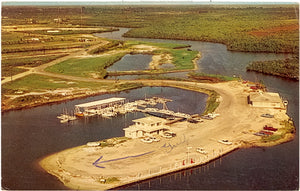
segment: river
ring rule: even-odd
[[[2,187],[8,189],[66,189],[55,177],[45,172],[36,164],[41,158],[53,153],[72,147],[85,144],[90,141],[94,141],[112,137],[124,135],[123,128],[131,124],[132,119],[140,118],[145,114],[139,113],[134,113],[118,116],[112,119],[105,119],[94,117],[75,121],[69,124],[60,124],[56,117],[65,109],[71,110],[77,104],[112,97],[127,97],[129,101],[158,95],[175,100],[167,104],[171,110],[193,113],[201,113],[204,109],[204,105],[207,95],[173,88],[145,87],[116,94],[103,95],[69,101],[57,104],[53,104],[27,109],[2,113]],[[140,189],[166,189],[170,190],[179,189],[238,189],[279,189],[288,190],[298,188],[299,169],[298,158],[298,152],[299,144],[298,139],[299,115],[298,82],[261,74],[245,72],[245,67],[250,60],[268,60],[290,56],[282,54],[265,54],[234,52],[227,51],[226,46],[221,44],[191,41],[187,41],[151,39],[137,39],[158,42],[172,42],[190,44],[192,49],[202,51],[202,56],[198,63],[199,71],[229,75],[240,75],[245,79],[254,81],[263,80],[269,91],[278,92],[289,101],[288,113],[294,120],[297,130],[296,138],[291,142],[268,148],[240,149],[204,166],[133,184],[122,188],[131,190]],[[123,39],[122,34],[128,30],[123,28],[119,31],[108,33],[102,33],[101,36],[113,39]]]

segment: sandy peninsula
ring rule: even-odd
[[[212,120],[205,120],[201,123],[180,122],[170,125],[171,130],[178,135],[170,139],[160,137],[160,142],[145,143],[138,139],[130,139],[124,142],[119,142],[115,139],[110,140],[114,146],[100,147],[102,146],[92,147],[84,145],[62,151],[46,157],[40,161],[40,165],[49,173],[55,176],[68,187],[72,189],[91,189],[104,190],[117,187],[126,184],[195,166],[204,164],[236,149],[244,147],[261,146],[270,146],[282,143],[293,139],[293,133],[287,133],[280,140],[264,143],[261,137],[253,134],[259,132],[267,123],[278,129],[274,134],[280,134],[285,129],[281,122],[289,119],[285,109],[259,108],[250,106],[247,101],[250,90],[248,86],[240,82],[234,81],[214,84],[189,82],[161,81],[157,82],[153,81],[145,82],[143,84],[160,86],[159,85],[176,87],[181,86],[186,88],[193,87],[193,89],[202,88],[214,90],[220,95],[220,104],[215,112],[221,115]],[[260,116],[265,113],[273,114],[275,118],[265,118]],[[196,151],[197,146],[203,148],[208,154],[203,154]],[[227,140],[233,144],[220,143],[219,140]]]

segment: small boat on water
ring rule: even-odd
[[[62,123],[65,123],[76,119],[76,116],[72,115],[69,115],[67,111],[64,109],[63,114],[62,114],[56,117],[59,119],[60,119],[61,124]]]
[[[63,118],[61,118],[60,122],[63,123],[65,123],[76,119],[76,117],[75,116],[71,116],[67,115]]]
[[[60,122],[63,123],[69,122],[69,121],[66,117],[65,119],[61,119]]]
[[[76,115],[74,116],[80,117],[84,117],[84,113],[82,112],[78,112],[74,114]]]

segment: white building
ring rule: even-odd
[[[160,135],[165,131],[169,130],[169,126],[165,125],[165,124],[167,120],[158,117],[150,116],[148,117],[142,118],[134,120],[133,119],[134,125],[128,127],[123,129],[125,132],[125,137],[132,138],[138,138],[148,136],[156,135]]]
[[[255,92],[251,93],[250,92],[249,99],[249,104],[250,104],[254,107],[261,107],[278,108],[284,108],[282,101],[278,93],[264,92],[259,93]]]

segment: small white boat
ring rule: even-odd
[[[63,123],[69,122],[69,119],[67,118],[63,118],[65,119],[61,119],[60,122]]]

